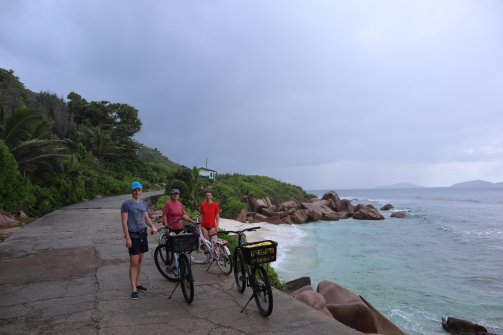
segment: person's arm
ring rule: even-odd
[[[195,221],[187,215],[186,215],[184,212],[183,217],[185,220],[190,222],[194,224],[197,222]]]
[[[147,225],[151,228],[152,234],[153,234],[157,233],[157,229],[151,220],[148,214],[148,212],[145,212],[145,221]]]
[[[122,212],[121,214],[121,218],[123,230],[124,232],[124,236],[126,240],[126,246],[127,248],[131,248],[132,247],[132,243],[131,239],[129,235],[128,227],[127,223],[128,219],[128,213],[126,212]]]

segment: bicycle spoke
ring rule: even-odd
[[[240,293],[243,293],[246,288],[246,272],[244,260],[242,253],[239,251],[235,251],[233,261],[234,259],[234,276],[237,289]]]
[[[194,289],[193,278],[190,263],[186,254],[181,254],[179,259],[180,265],[180,276],[182,292],[186,301],[189,305],[193,301],[194,295]]]
[[[222,244],[218,244],[217,243],[215,253],[216,251],[217,264],[220,269],[223,273],[227,275],[231,273],[232,271],[232,264],[231,257],[226,246]]]
[[[165,245],[159,245],[155,250],[154,255],[154,259],[156,266],[158,270],[164,277],[170,281],[176,282],[178,279],[178,277],[170,267],[170,262],[167,251]]]
[[[258,308],[260,312],[263,316],[267,316],[271,314],[273,306],[273,301],[272,290],[270,285],[269,278],[265,269],[261,265],[257,265],[252,269],[253,285],[254,294],[256,303]]]

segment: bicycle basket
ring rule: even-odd
[[[186,252],[190,252],[198,249],[199,239],[198,235],[190,234],[177,234],[179,235],[168,236],[167,246],[169,251],[177,253]]]
[[[245,263],[252,265],[272,262],[276,261],[277,246],[277,242],[270,240],[261,241],[243,244],[242,247],[244,258]]]

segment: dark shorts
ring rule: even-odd
[[[142,253],[148,252],[148,240],[145,236],[145,238],[131,238],[132,243],[132,247],[128,249],[130,255],[138,255]]]

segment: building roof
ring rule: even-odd
[[[218,171],[210,169],[203,167],[199,167],[199,170],[203,170],[208,171],[216,172]]]

